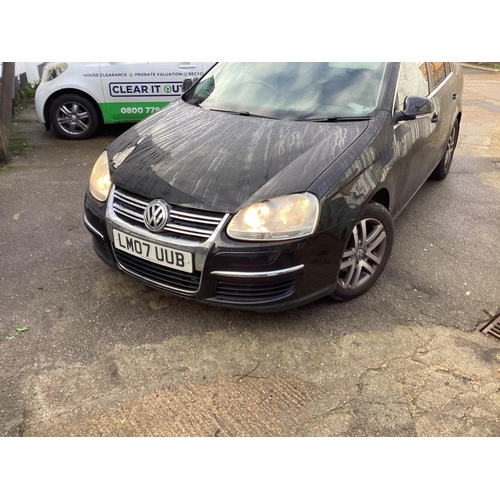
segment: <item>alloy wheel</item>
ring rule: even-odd
[[[348,243],[342,257],[338,281],[338,286],[347,290],[355,290],[366,284],[374,275],[383,258],[386,249],[387,235],[384,225],[378,219],[368,218],[360,221],[355,225]]]
[[[74,136],[84,134],[89,128],[91,118],[88,110],[81,103],[73,102],[63,103],[58,109],[56,117],[58,125],[68,134]]]
[[[444,168],[446,172],[449,170],[453,156],[457,141],[457,125],[455,124],[446,146],[445,156],[444,163]]]

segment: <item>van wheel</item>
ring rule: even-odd
[[[52,102],[49,113],[51,125],[58,136],[64,139],[86,139],[94,135],[97,130],[99,123],[99,119],[97,110],[94,104],[87,98],[78,94],[66,94],[58,97]]]
[[[455,121],[453,128],[447,143],[445,152],[440,162],[432,173],[431,178],[438,180],[442,180],[448,175],[453,157],[455,149],[457,144],[459,131],[459,125],[457,121]]]
[[[375,282],[385,267],[392,249],[394,236],[393,221],[392,217],[386,208],[379,203],[371,202],[364,208],[358,221],[355,225],[347,243],[341,260],[336,290],[332,293],[333,300],[342,301],[350,300],[366,292]]]

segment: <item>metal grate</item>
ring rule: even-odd
[[[226,214],[209,212],[173,206],[169,216],[169,221],[165,227],[164,231],[159,234],[183,238],[194,243],[201,243],[209,239],[217,228]],[[143,219],[145,209],[151,200],[146,199],[135,194],[116,188],[114,193],[113,204],[114,211],[117,216],[130,224],[138,226],[142,228],[146,228]]]
[[[481,329],[480,331],[484,333],[489,334],[495,337],[500,340],[500,315],[496,316],[491,322]]]

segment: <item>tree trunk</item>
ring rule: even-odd
[[[12,118],[12,110],[14,94],[15,62],[3,62],[3,72],[2,83],[0,89],[0,160],[8,161],[9,157],[9,144],[10,126]]]

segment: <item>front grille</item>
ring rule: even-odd
[[[217,285],[216,296],[217,300],[235,303],[254,303],[278,300],[286,297],[292,294],[295,289],[295,279],[292,278],[279,283],[267,284],[247,284],[219,281]]]
[[[224,218],[225,214],[221,213],[185,208],[186,207],[171,206],[169,221],[162,232],[156,234],[170,237],[171,241],[195,243],[203,243],[211,237]],[[143,218],[145,208],[152,201],[121,189],[115,188],[113,200],[113,209],[117,217],[132,225],[146,229]]]
[[[115,255],[118,262],[126,271],[130,271],[136,275],[145,279],[153,284],[170,289],[174,289],[183,292],[195,292],[199,289],[201,278],[201,272],[188,273],[168,268],[139,258],[127,253],[115,249]]]

